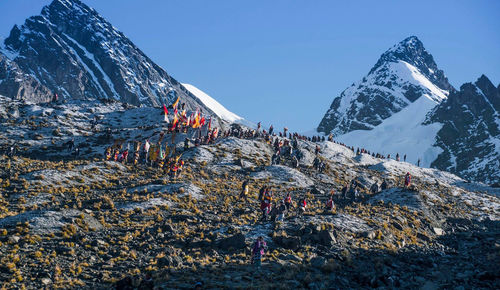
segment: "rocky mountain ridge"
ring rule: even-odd
[[[51,4],[44,7],[40,15],[31,17],[21,26],[14,26],[0,51],[0,59],[10,64],[0,66],[0,75],[22,75],[23,78],[6,79],[0,82],[0,93],[8,97],[20,99],[30,103],[50,102],[56,92],[62,100],[71,100],[112,102],[116,101],[138,106],[158,106],[174,103],[179,95],[181,103],[185,103],[188,110],[202,109],[207,115],[217,115],[201,101],[150,59],[121,32],[119,31],[94,10],[78,0],[54,0]]]
[[[444,150],[430,166],[452,172],[471,180],[482,180],[488,183],[497,183],[500,179],[500,87],[495,87],[487,77],[483,75],[476,82],[463,84],[459,91],[451,93],[448,99],[435,108],[428,118],[427,123],[438,123],[443,124],[442,128],[437,132],[436,145]]]

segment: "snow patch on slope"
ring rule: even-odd
[[[358,130],[336,137],[337,140],[348,145],[367,149],[373,152],[377,152],[385,155],[390,154],[394,156],[398,153],[402,156],[407,154],[407,161],[415,164],[420,157],[421,165],[427,168],[432,163],[443,150],[433,146],[437,133],[441,128],[443,124],[435,123],[428,125],[422,125],[428,112],[438,104],[430,97],[421,97],[409,105],[399,112],[386,119],[372,130]]]
[[[404,61],[399,61],[399,62],[391,66],[393,73],[394,73],[400,76],[405,76],[404,80],[417,85],[422,86],[430,90],[431,94],[424,94],[424,96],[436,102],[440,102],[447,98],[448,92],[439,88],[427,79],[417,68],[410,64]]]
[[[218,116],[222,119],[231,123],[237,123],[248,126],[253,127],[255,126],[243,118],[235,114],[228,110],[222,105],[213,98],[201,90],[194,86],[190,84],[182,83],[182,85],[210,109]]]

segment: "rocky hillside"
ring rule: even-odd
[[[78,0],[54,0],[51,4],[43,8],[40,15],[28,18],[22,26],[14,26],[4,43],[0,60],[8,56],[10,68],[0,67],[0,93],[5,96],[35,103],[49,101],[53,93],[57,93],[64,100],[106,100],[117,101],[135,105],[157,106],[173,103],[179,95],[182,103],[186,103],[188,109],[194,110],[201,108],[208,114],[214,113],[203,102],[192,94],[150,59],[121,32],[114,27],[93,9]],[[12,78],[1,81],[4,77],[15,73],[24,75],[23,80],[16,79],[13,84]]]
[[[137,166],[102,160],[102,149],[116,140],[158,140],[161,126],[155,128],[160,109],[111,106],[95,107],[73,107],[69,104],[51,106],[9,101],[0,107],[2,145],[17,143],[19,156],[0,156],[0,283],[7,288],[111,288],[126,282],[143,289],[152,284],[167,289],[191,288],[199,280],[208,288],[304,288],[319,289],[331,287],[356,288],[386,287],[391,288],[499,288],[498,250],[500,190],[467,182],[452,174],[434,169],[419,168],[406,163],[374,158],[366,154],[357,155],[348,148],[332,142],[315,143],[299,140],[297,151],[303,156],[297,168],[292,168],[290,160],[285,157],[280,165],[271,165],[270,160],[274,150],[263,138],[243,139],[232,137],[219,139],[215,144],[189,148],[181,156],[187,163],[178,180],[170,179],[162,170],[141,164]],[[302,217],[294,207],[282,222],[262,221],[257,194],[262,185],[272,185],[276,200],[291,192],[295,207],[300,198],[308,197],[308,208]],[[251,245],[258,236],[263,236],[269,246],[260,272],[250,264]],[[356,200],[341,198],[338,193],[343,185],[356,178],[361,196]],[[73,134],[82,156],[71,155],[64,144]],[[320,147],[319,157],[327,166],[322,173],[312,167],[316,145]],[[334,200],[337,206],[335,212],[326,212],[323,207],[332,189],[336,194]],[[386,179],[390,188],[374,194],[368,190],[371,185]],[[242,182],[249,179],[250,195],[247,201],[238,198]],[[414,187],[401,189],[402,175],[411,171]],[[96,129],[89,129],[91,119],[100,115]],[[104,133],[108,123],[115,126],[110,138]],[[190,136],[180,134],[178,141]]]
[[[487,77],[483,75],[474,83],[467,83],[461,86],[460,91],[451,93],[448,99],[435,108],[427,122],[444,124],[437,134],[436,143],[443,151],[432,164],[433,167],[449,171],[472,180],[482,180],[489,183],[500,182],[500,87],[495,87]]]

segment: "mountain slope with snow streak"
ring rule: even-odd
[[[352,146],[363,148],[368,148],[368,150],[386,155],[390,154],[394,157],[398,152],[403,160],[403,154],[407,154],[407,162],[415,164],[421,158],[421,166],[428,167],[437,157],[443,150],[433,146],[437,132],[441,129],[441,125],[437,123],[426,125],[422,125],[426,118],[427,113],[435,107],[436,103],[429,98],[420,98],[403,109],[399,112],[386,119],[379,125],[370,130],[357,130],[341,135],[336,138],[339,141]]]
[[[227,121],[231,122],[235,122],[239,120],[244,119],[243,118],[231,112],[213,98],[204,92],[193,85],[185,83],[181,83],[185,88],[193,94],[208,107],[216,114],[221,118]]]
[[[213,111],[218,117],[230,123],[236,123],[244,125],[251,127],[255,127],[255,125],[241,117],[230,111],[217,101],[206,93],[193,85],[185,83],[182,83],[182,86],[185,88],[203,103],[207,107]]]
[[[50,4],[44,7],[39,15],[30,17],[20,26],[15,25],[0,47],[0,58],[7,58],[9,67],[0,65],[0,83],[5,82],[0,88],[0,92],[11,98],[21,99],[29,103],[49,102],[55,92],[60,99],[68,101],[74,100],[83,101],[120,102],[140,106],[158,106],[172,104],[179,97],[189,111],[201,107],[206,113],[212,113],[210,109],[203,104],[162,68],[155,63],[122,33],[95,10],[79,0],[53,0]],[[18,75],[28,76],[22,85],[17,82],[13,72]],[[41,90],[49,92],[38,96],[32,92]],[[10,77],[13,81],[4,81]]]

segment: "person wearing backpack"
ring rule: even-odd
[[[259,236],[253,246],[252,251],[251,261],[257,268],[261,268],[262,256],[264,255],[266,248],[267,250],[267,245],[262,236]]]
[[[325,208],[327,213],[331,213],[334,212],[335,206],[333,199],[333,195],[330,195],[330,196],[326,203],[326,208]]]
[[[409,188],[410,186],[411,180],[411,176],[409,172],[408,171],[404,179],[404,188]]]

